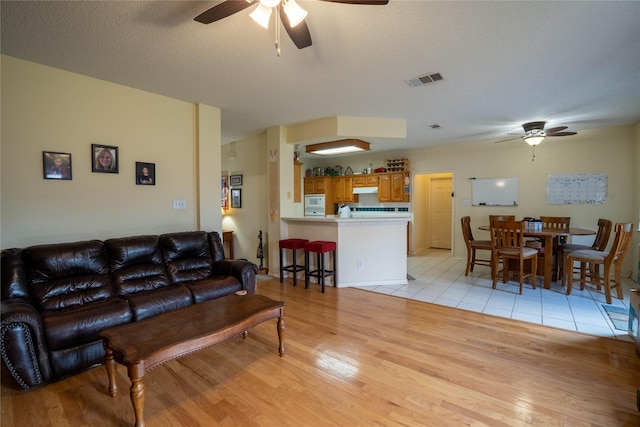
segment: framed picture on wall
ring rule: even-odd
[[[43,171],[44,179],[71,180],[72,178],[71,155],[70,153],[66,153],[43,151]]]
[[[241,189],[231,189],[231,207],[234,208],[241,208]]]
[[[154,163],[136,162],[136,185],[156,185],[156,171]]]
[[[230,186],[242,186],[242,179],[243,175],[239,174],[240,175],[230,175],[230,182],[229,180]]]
[[[118,154],[118,147],[96,144],[91,144],[92,156],[92,172],[109,173],[119,173],[118,162],[119,161]]]

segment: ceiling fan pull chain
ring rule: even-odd
[[[275,47],[277,56],[279,57],[281,56],[280,41],[280,11],[281,5],[280,3],[275,7],[277,8],[275,16],[275,30],[276,34]]]
[[[533,149],[532,162],[536,161],[535,160],[535,146],[532,147]]]

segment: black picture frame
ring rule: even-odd
[[[136,168],[135,166],[136,174],[135,179],[136,185],[155,186],[156,184],[156,170],[155,163],[143,162],[136,162]]]
[[[119,173],[119,162],[118,147],[99,144],[91,144],[92,164],[92,172],[103,173]],[[105,159],[107,155],[111,157],[111,162],[107,164]]]
[[[240,208],[242,207],[241,198],[241,189],[231,189],[231,207],[234,208]]]
[[[71,154],[67,153],[47,151],[43,151],[43,179],[66,180],[72,180],[72,171]]]
[[[230,175],[229,180],[229,185],[232,186],[242,186],[243,176],[244,175],[238,174],[236,175]]]

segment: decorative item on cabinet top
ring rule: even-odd
[[[387,166],[387,171],[390,172],[400,172],[409,171],[409,160],[405,158],[400,159],[386,160]]]

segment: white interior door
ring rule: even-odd
[[[451,239],[452,221],[452,178],[431,178],[430,183],[429,217],[430,219],[430,247],[434,248],[451,249],[452,245]]]

